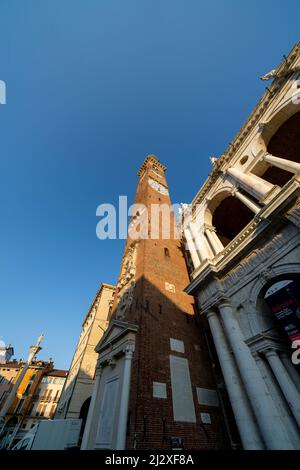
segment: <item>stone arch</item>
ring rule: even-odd
[[[80,433],[79,439],[79,443],[81,443],[85,427],[89,409],[91,401],[91,396],[89,396],[83,403],[80,409],[79,418],[82,419],[82,423]]]
[[[231,242],[253,218],[253,212],[230,191],[224,190],[215,195],[215,196],[208,204],[205,214],[205,222],[206,224],[214,227],[219,238],[224,246]]]
[[[222,188],[222,189],[216,192],[210,199],[206,207],[204,214],[204,223],[208,225],[212,225],[212,222],[213,214],[215,210],[222,201],[227,197],[232,195],[231,192],[231,188]]]
[[[252,286],[249,293],[249,304],[252,308],[252,313],[249,317],[249,321],[253,335],[259,334],[263,331],[275,327],[275,320],[271,315],[269,309],[264,305],[263,300],[264,293],[271,285],[280,280],[287,279],[287,277],[296,278],[300,280],[300,263],[295,263],[293,264],[289,263],[270,268],[257,277]]]
[[[300,163],[300,142],[299,138],[300,118],[300,104],[295,104],[289,99],[266,124],[262,125],[262,131],[256,147],[260,148],[262,154],[267,153],[276,157],[290,161]],[[293,173],[284,169],[280,168],[261,159],[252,171],[256,175],[277,186],[283,186],[293,177]]]
[[[80,409],[79,418],[84,419],[87,417],[90,404],[91,400],[91,396],[89,396],[83,403]]]
[[[256,148],[254,154],[257,155],[259,151],[266,152],[269,143],[271,139],[274,135],[285,122],[295,114],[300,113],[300,103],[298,104],[293,103],[291,97],[282,102],[279,107],[276,108],[269,118],[268,121],[260,123],[260,132],[258,137],[254,143],[252,148]]]

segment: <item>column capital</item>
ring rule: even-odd
[[[263,351],[263,353],[266,357],[267,358],[274,357],[278,357],[278,352],[276,348],[274,347],[269,347],[269,348]]]
[[[131,360],[133,356],[133,354],[135,350],[135,344],[133,343],[127,343],[123,349],[123,353],[125,354],[125,359],[129,359]]]
[[[266,150],[263,155],[262,158],[264,161],[265,159],[265,158],[269,156],[269,157],[273,157],[275,156]]]
[[[300,172],[300,163],[292,161],[291,160],[275,156],[267,152],[266,152],[264,156],[263,155],[263,160],[275,166],[295,174]]]
[[[216,228],[212,225],[205,223],[204,226],[204,230],[208,230],[212,232],[216,232]]]
[[[104,367],[104,363],[102,362],[102,358],[100,357],[98,357],[96,365],[96,375],[99,374],[101,374]]]
[[[208,309],[205,313],[206,316],[209,320],[209,318],[213,318],[218,317],[218,316],[217,312],[213,309],[209,308],[211,309]]]
[[[230,301],[227,297],[223,296],[225,297],[220,298],[217,304],[219,308],[225,307],[229,307],[232,308],[232,305]]]
[[[255,360],[261,360],[261,356],[258,351],[253,351],[252,354]]]
[[[205,224],[204,229],[205,227],[205,233],[213,251],[214,255],[216,255],[220,252],[223,251],[224,247],[222,243],[217,234],[216,229],[215,227],[211,225]]]

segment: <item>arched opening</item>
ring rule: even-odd
[[[170,257],[170,253],[168,248],[165,247],[164,249],[164,253],[166,257]]]
[[[285,274],[269,280],[258,295],[256,308],[260,319],[260,327],[261,331],[267,332],[276,337],[286,346],[286,350],[290,352],[291,358],[295,349],[292,348],[292,343],[296,340],[300,340],[300,274]],[[290,363],[300,374],[300,365],[293,363],[291,359]]]
[[[300,121],[300,111],[289,118],[277,131],[270,140],[267,147],[268,152],[276,156],[300,163],[300,141],[299,137]]]
[[[299,137],[300,123],[300,112],[298,112],[285,121],[279,128],[271,138],[267,146],[267,152],[272,155],[281,158],[295,162],[300,163],[300,141]],[[253,172],[267,181],[275,185],[283,186],[292,178],[293,174],[283,169],[278,168],[265,162],[260,162]]]
[[[284,335],[284,339],[287,339],[292,342],[296,340],[300,340],[300,276],[290,275],[292,276],[285,275],[285,276],[274,279],[267,284],[264,289],[261,296],[274,321],[275,328]]]
[[[253,212],[243,204],[240,200],[233,196],[229,195],[223,199],[220,203],[214,210],[212,216],[212,225],[216,228],[216,232],[222,243],[225,246],[232,241],[253,218]]]
[[[84,402],[81,407],[79,415],[79,418],[82,419],[82,423],[80,432],[79,441],[79,445],[80,447],[81,443],[85,427],[89,409],[91,400],[91,397],[88,397]]]

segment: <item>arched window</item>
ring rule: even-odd
[[[224,198],[214,210],[212,216],[212,224],[215,228],[216,232],[222,243],[225,247],[239,233],[240,233],[245,226],[252,220],[254,215],[252,211],[247,207],[238,199],[231,195]]]
[[[300,121],[300,112],[298,112],[285,121],[279,128],[271,138],[267,146],[267,152],[276,157],[300,163],[300,141],[299,137]],[[278,186],[284,186],[293,176],[294,174],[265,162],[259,162],[256,167],[252,171],[253,173],[271,183]]]
[[[284,331],[286,336],[292,341],[299,340],[300,338],[300,284],[298,279],[286,278],[273,283],[268,287],[264,296],[264,300],[271,311],[279,328]]]

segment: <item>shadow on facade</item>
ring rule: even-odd
[[[127,430],[127,449],[172,449],[172,440],[179,437],[184,449],[217,449],[236,448],[240,446],[240,440],[218,362],[205,318],[198,314],[193,298],[182,291],[175,293],[176,303],[172,301],[173,292],[166,293],[163,283],[158,288],[147,277],[142,277],[130,286],[131,292],[130,301],[125,291],[126,300],[125,304],[120,298],[118,305],[122,305],[121,311],[116,307],[111,316],[110,322],[115,319],[137,325],[136,342],[132,365]],[[175,421],[173,406],[174,383],[171,382],[170,365],[170,355],[183,358],[188,360],[196,422]],[[91,430],[91,440],[96,442],[101,429],[101,402],[105,393],[104,391],[96,403]],[[219,398],[219,406],[198,403],[197,388],[216,390]],[[153,398],[153,382],[166,384],[166,398]],[[171,337],[184,343],[184,352],[171,350],[170,342]],[[117,416],[111,428],[117,429],[118,402],[108,404],[111,408],[111,416]],[[211,416],[211,424],[204,424],[201,419],[203,412]],[[154,268],[159,276],[159,265]]]

